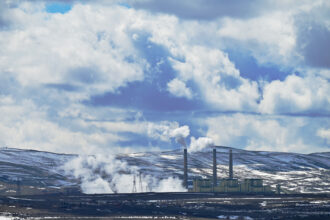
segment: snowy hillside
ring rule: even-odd
[[[233,152],[234,168],[234,177],[239,179],[250,178],[262,178],[266,184],[274,186],[278,183],[287,189],[299,192],[330,192],[330,152],[307,154],[275,152],[250,151],[232,148]],[[171,176],[176,175],[181,177],[182,173],[182,150],[175,151],[143,153],[138,154],[122,155],[118,157],[126,161],[131,165],[139,166],[143,172],[161,176]],[[188,166],[190,181],[195,176],[212,177],[212,149],[205,149],[200,152],[189,153],[188,158]],[[228,173],[229,151],[228,147],[217,146],[217,170],[219,178],[228,178]]]
[[[125,182],[125,187],[131,191],[132,185],[132,179],[136,174],[140,173],[144,181],[154,181],[173,177],[177,179],[182,177],[183,158],[181,150],[127,154],[123,154],[108,158],[93,156],[85,158],[74,155],[57,154],[46,152],[8,148],[0,148],[0,182],[14,182],[19,178],[23,184],[48,187],[55,186],[81,185],[83,190],[92,194],[93,190],[87,187],[97,184],[102,185],[102,189],[95,192],[122,192],[118,186]],[[271,152],[249,151],[238,149],[233,149],[234,171],[234,177],[239,179],[250,178],[263,178],[265,183],[273,186],[279,182],[286,189],[302,192],[330,192],[330,152],[306,154]],[[204,149],[204,151],[189,153],[188,157],[189,179],[192,180],[195,176],[210,177],[212,170],[212,149]],[[217,146],[218,178],[228,178],[228,152],[230,148]],[[154,183],[152,191],[163,190],[158,186],[166,183],[158,183],[157,187]]]
[[[7,182],[12,182],[14,183],[18,180],[25,184],[40,186],[55,186],[72,185],[58,168],[66,162],[76,156],[72,155],[58,154],[48,152],[44,152],[32,150],[27,150],[11,148],[0,148],[0,181]]]

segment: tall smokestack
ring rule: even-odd
[[[187,148],[184,148],[184,187],[187,188],[188,188],[188,175],[187,171],[188,173],[187,168]]]
[[[213,151],[213,187],[216,187],[217,185],[217,169],[216,154],[216,149],[214,146]]]
[[[230,148],[229,155],[229,178],[232,179],[233,177],[233,160],[232,155],[232,151]]]

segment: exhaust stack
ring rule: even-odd
[[[232,179],[233,179],[233,160],[232,155],[232,151],[230,148],[229,155],[229,178]]]
[[[217,185],[217,169],[216,154],[216,149],[214,146],[213,151],[213,187],[216,187]]]
[[[185,188],[188,188],[188,175],[187,171],[188,173],[187,164],[187,148],[184,148],[184,180],[183,184]]]

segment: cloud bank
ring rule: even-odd
[[[66,1],[69,7],[55,11],[48,8],[64,1],[6,1],[0,2],[0,114],[5,116],[0,119],[0,144],[12,147],[29,148],[68,153],[123,150],[130,151],[175,148],[167,144],[173,138],[180,142],[189,136],[213,138],[214,144],[252,149],[309,152],[317,150],[328,151],[330,146],[325,131],[329,130],[330,100],[330,75],[328,54],[330,26],[328,13],[330,6],[328,1],[237,1],[233,2],[211,1],[207,4],[203,1],[156,1],[150,0],[120,1]],[[190,143],[196,143],[200,139],[190,139]],[[180,135],[172,134],[178,128]],[[181,129],[180,124],[190,126]],[[276,131],[280,136],[274,135],[271,131]]]

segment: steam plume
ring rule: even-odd
[[[187,148],[187,146],[185,142],[185,138],[189,135],[190,131],[188,126],[184,125],[186,126],[179,127],[171,131],[171,137],[174,137],[177,143],[181,144],[184,148]]]
[[[205,148],[209,147],[214,146],[214,143],[212,139],[208,137],[201,137],[197,139],[196,139],[193,137],[191,137],[190,145],[188,150],[191,152],[200,151],[204,149]]]
[[[133,179],[139,177],[139,172],[138,168],[134,166],[130,166],[125,162],[120,161],[112,156],[97,155],[93,156],[79,156],[69,161],[62,167],[66,173],[80,180],[81,184],[81,190],[85,193],[91,194],[100,193],[130,193],[133,189]],[[141,182],[136,180],[136,192],[146,191],[163,192],[167,192],[186,191],[183,187],[180,179],[171,177],[166,179],[162,179],[149,175],[145,175],[141,174]]]
[[[153,138],[155,139],[159,139],[163,141],[170,141],[171,138],[175,138],[176,142],[180,144],[185,148],[187,147],[185,142],[185,138],[190,135],[190,130],[188,126],[181,126],[176,122],[162,122],[159,124],[152,124],[150,123],[148,127],[148,135]]]

